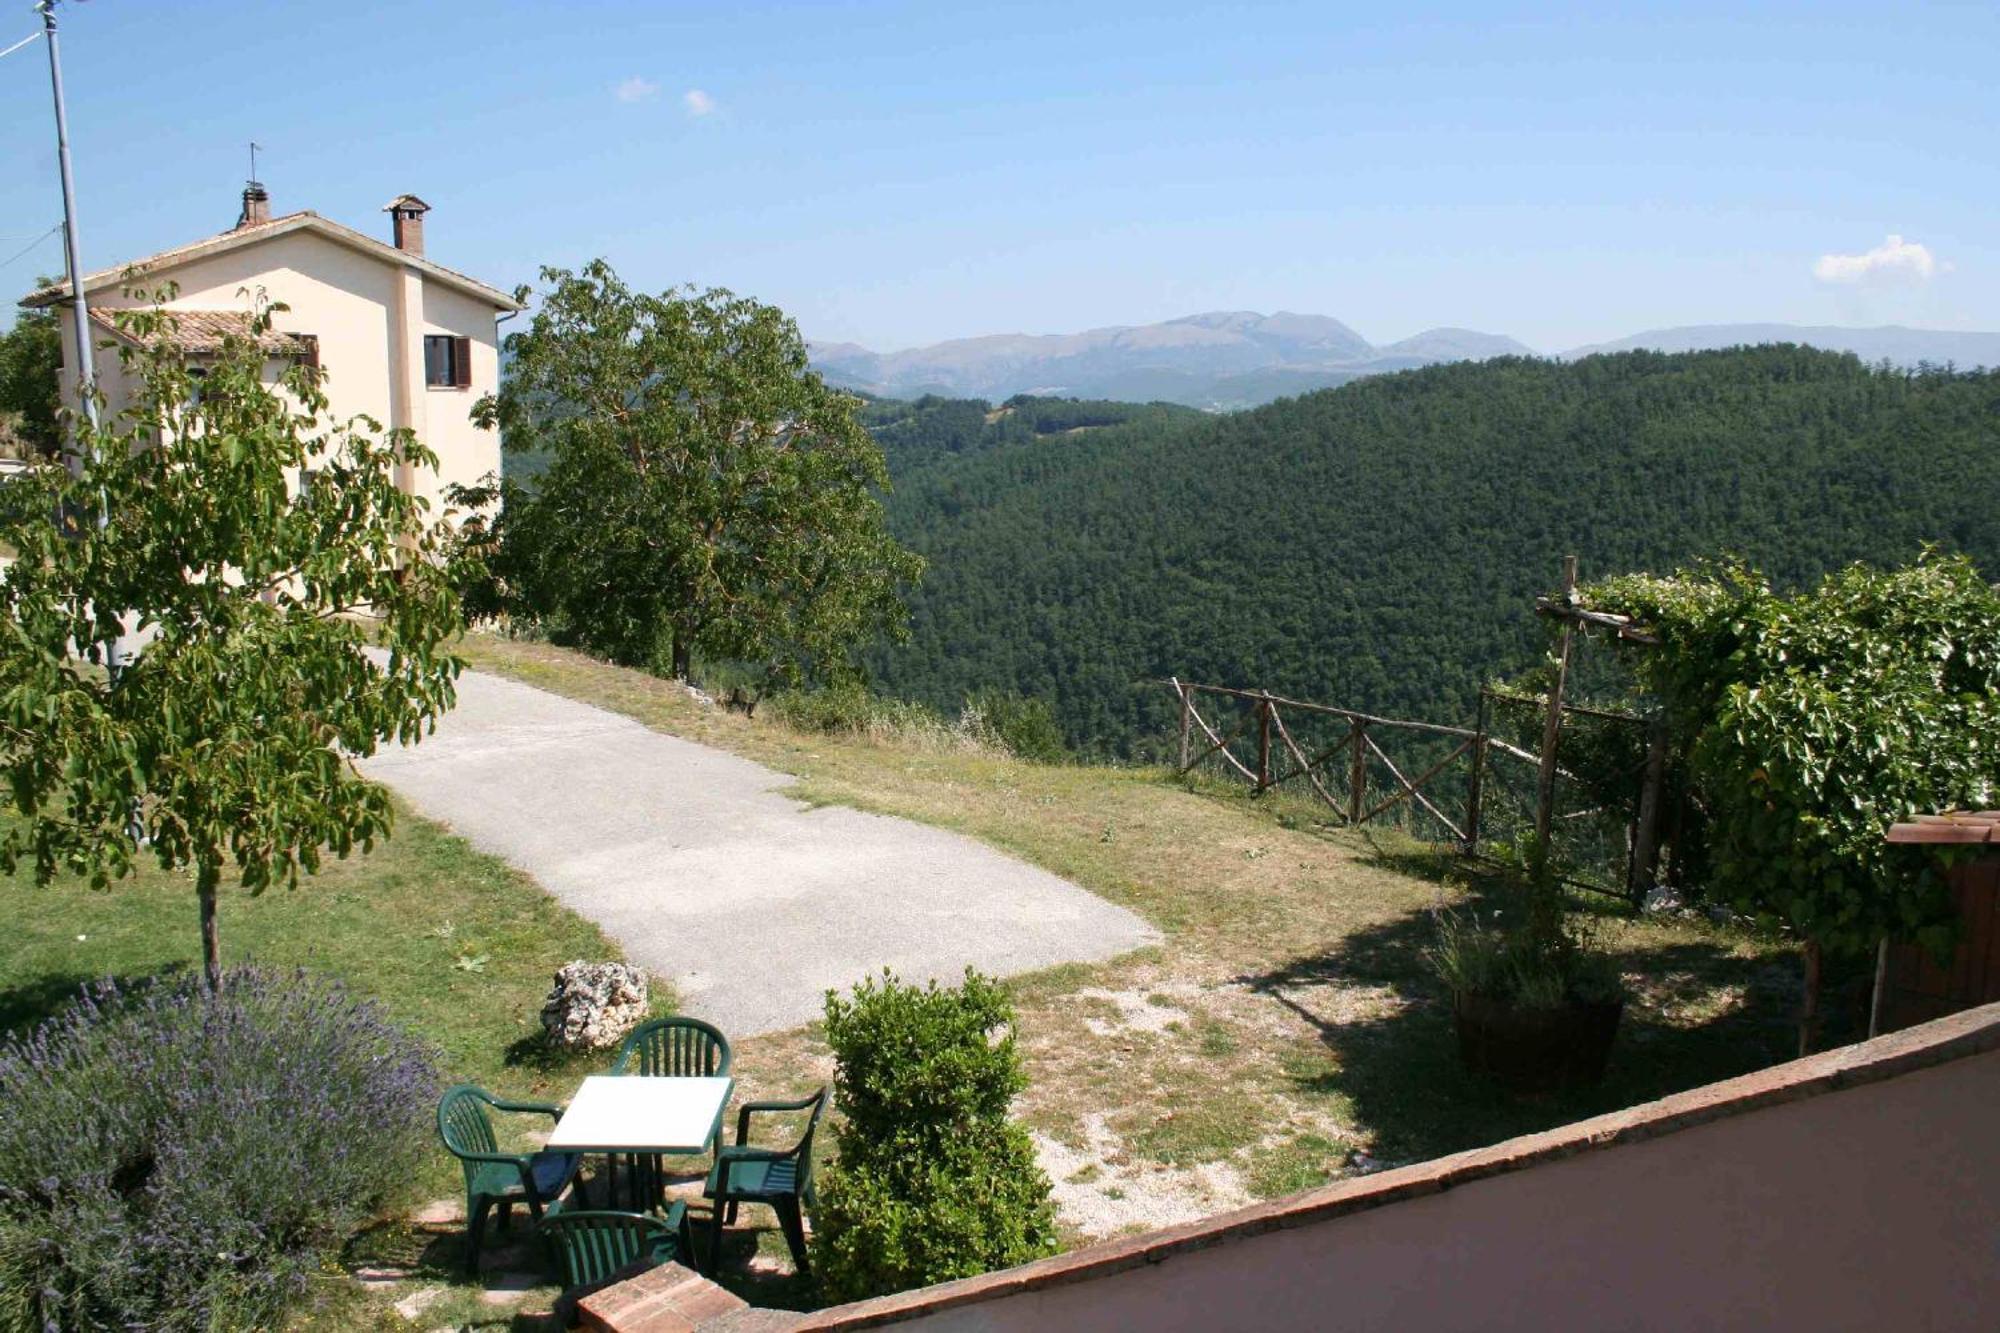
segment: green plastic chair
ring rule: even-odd
[[[728,1040],[719,1029],[701,1020],[680,1015],[644,1022],[628,1034],[621,1046],[611,1073],[618,1075],[689,1077],[728,1076],[733,1055]]]
[[[635,1263],[646,1260],[652,1267],[678,1260],[695,1267],[685,1205],[676,1201],[664,1215],[597,1210],[570,1210],[545,1218],[538,1230],[558,1256],[567,1296],[601,1284]]]
[[[674,1016],[649,1021],[636,1027],[623,1041],[611,1072],[615,1075],[675,1077],[727,1077],[733,1055],[726,1036],[712,1024],[691,1017]],[[639,1208],[660,1208],[664,1199],[666,1172],[663,1154],[619,1154],[611,1158],[613,1176],[623,1174],[629,1204]],[[713,1147],[721,1138],[723,1108],[719,1108],[704,1149]]]
[[[810,1275],[800,1204],[814,1205],[811,1143],[826,1105],[828,1090],[823,1084],[813,1095],[796,1101],[763,1101],[746,1103],[740,1108],[735,1145],[721,1147],[703,1193],[714,1205],[708,1272],[719,1269],[724,1224],[735,1224],[739,1203],[761,1203],[770,1206],[778,1217],[799,1275]],[[775,1150],[748,1146],[751,1115],[760,1112],[794,1112],[811,1109],[802,1137],[789,1149]]]
[[[514,1205],[523,1202],[537,1224],[560,1206],[559,1197],[574,1178],[582,1159],[577,1153],[543,1151],[527,1154],[500,1153],[488,1110],[545,1114],[559,1120],[562,1108],[554,1105],[503,1100],[474,1085],[457,1085],[445,1091],[437,1110],[438,1131],[445,1146],[460,1161],[465,1179],[467,1229],[466,1264],[468,1272],[477,1272],[485,1219],[497,1205],[501,1232],[508,1230]]]

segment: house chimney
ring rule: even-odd
[[[383,210],[391,213],[393,242],[398,249],[419,257],[424,255],[423,216],[431,207],[415,195],[406,194],[390,202]]]
[[[251,179],[246,182],[242,195],[241,209],[237,223],[237,228],[264,223],[270,221],[269,195],[262,183]]]

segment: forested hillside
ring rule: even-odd
[[[1167,403],[1134,403],[1018,395],[995,408],[982,399],[948,398],[932,395],[909,401],[876,398],[865,403],[861,419],[882,448],[893,478],[906,478],[932,463],[1008,445],[1114,426],[1143,422],[1156,427],[1176,421],[1197,421],[1205,415],[1195,409]]]
[[[1482,680],[1523,667],[1542,649],[1530,599],[1553,584],[1564,552],[1579,553],[1586,578],[1734,552],[1790,584],[1851,560],[1905,561],[1927,541],[1971,554],[1990,575],[2000,567],[2000,374],[1869,370],[1851,355],[1778,346],[1670,355],[1638,352],[1565,363],[1517,358],[1385,375],[1228,417],[1156,416],[1069,436],[987,440],[981,448],[895,444],[893,408],[875,405],[898,484],[889,504],[893,531],[930,561],[913,601],[913,641],[872,656],[879,686],[950,708],[976,687],[1010,688],[1052,699],[1072,741],[1091,751],[1137,754],[1169,737],[1168,695],[1144,682],[1169,675],[1249,685],[1406,716],[1460,720]]]

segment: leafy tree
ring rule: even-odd
[[[61,363],[60,328],[53,309],[21,311],[12,329],[0,334],[0,417],[33,456],[52,457],[59,452],[61,441],[59,421],[59,371]]]
[[[413,740],[453,703],[458,660],[443,649],[461,628],[457,600],[423,501],[396,488],[397,465],[434,465],[434,457],[404,431],[378,435],[372,422],[322,423],[326,401],[306,366],[285,367],[275,387],[264,382],[265,357],[248,338],[231,338],[199,379],[165,334],[174,316],[157,308],[120,317],[137,345],[122,352],[136,388],[133,406],[94,434],[81,427],[82,476],[48,465],[5,488],[0,536],[19,556],[0,576],[0,773],[22,818],[0,832],[0,869],[28,862],[41,884],[67,868],[103,887],[148,855],[166,869],[191,869],[199,904],[205,972],[212,986],[220,979],[217,895],[229,871],[253,894],[316,870],[326,850],[342,855],[390,832],[394,809],[386,792],[357,775],[351,761],[390,739]],[[122,629],[138,655],[109,672],[104,645]],[[387,661],[367,655],[372,631]],[[251,321],[261,335],[275,306]]]
[[[1705,861],[1709,889],[1749,911],[1781,920],[1809,942],[1848,952],[1870,948],[1885,936],[1919,940],[1941,950],[1951,939],[1948,903],[1941,884],[1883,838],[1890,823],[1925,811],[1991,807],[2000,788],[2000,596],[1965,558],[1928,555],[1909,567],[1884,572],[1858,564],[1835,572],[1808,591],[1786,595],[1743,566],[1656,577],[1614,577],[1586,591],[1593,605],[1639,618],[1659,634],[1660,647],[1627,649],[1637,681],[1664,705],[1704,819],[1699,846],[1679,849]]]
[[[694,656],[768,664],[783,679],[841,670],[851,645],[902,624],[901,587],[917,579],[922,563],[886,535],[878,492],[888,484],[880,453],[856,418],[857,399],[829,388],[808,367],[803,340],[780,310],[719,290],[635,294],[599,259],[579,273],[545,268],[546,291],[530,329],[507,339],[511,371],[498,397],[481,405],[486,421],[501,425],[510,449],[538,451],[549,460],[533,491],[507,485],[492,539],[502,604],[545,621],[554,631],[627,664],[664,665],[685,679]]]

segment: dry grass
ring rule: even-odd
[[[1060,967],[1014,981],[1031,1087],[1017,1109],[1041,1143],[1073,1235],[1151,1225],[1317,1184],[1334,1176],[1471,1147],[1758,1067],[1786,1056],[1797,963],[1778,943],[1692,922],[1635,919],[1617,905],[1578,903],[1598,917],[1603,944],[1619,956],[1635,992],[1610,1078],[1593,1090],[1526,1103],[1500,1094],[1459,1070],[1446,1000],[1421,958],[1436,907],[1490,895],[1493,886],[1462,863],[1406,841],[1329,829],[1307,805],[1249,799],[1232,788],[1194,788],[1158,770],[1036,765],[997,755],[812,734],[702,705],[677,685],[546,645],[475,636],[466,648],[473,665],[624,713],[653,727],[746,756],[798,777],[794,795],[953,828],[1050,870],[1149,918],[1165,935],[1162,945],[1101,965]],[[825,1049],[811,1030],[745,1041],[741,1066],[747,1083],[790,1090],[828,1077]]]

